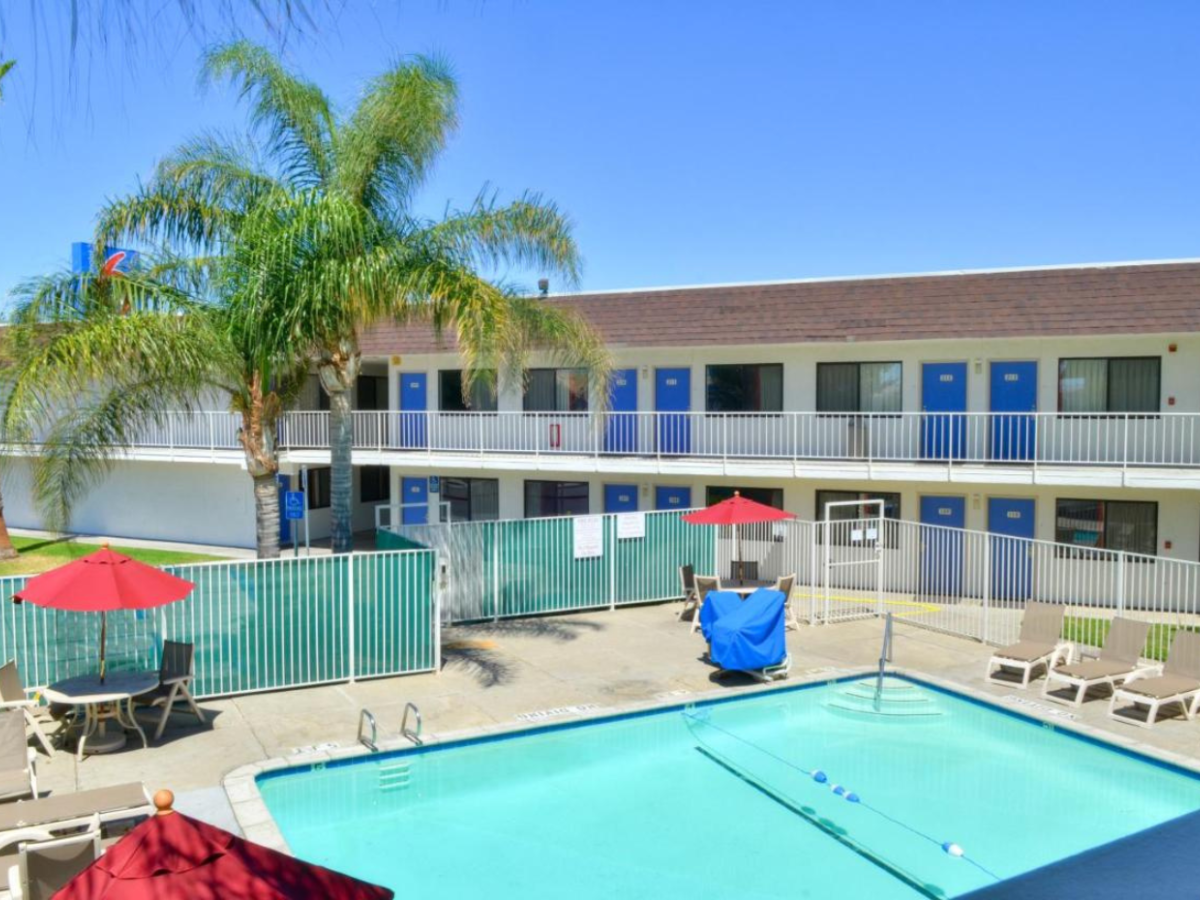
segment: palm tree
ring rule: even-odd
[[[306,373],[292,355],[268,352],[244,303],[230,293],[238,283],[233,260],[166,260],[152,266],[140,266],[123,275],[61,273],[28,281],[14,292],[17,304],[5,335],[5,353],[11,363],[4,376],[5,402],[0,424],[10,445],[40,440],[42,447],[33,466],[33,495],[49,527],[64,531],[76,502],[110,470],[117,452],[132,445],[145,427],[162,424],[167,410],[197,408],[205,399],[224,395],[243,421],[238,434],[254,484],[258,551],[261,558],[279,555],[279,512],[275,436],[278,417],[294,397]]]
[[[273,346],[286,342],[311,354],[330,402],[331,520],[334,552],[349,551],[352,541],[352,391],[360,368],[359,334],[378,320],[430,323],[439,333],[453,329],[463,360],[466,392],[486,372],[500,370],[518,378],[531,352],[545,353],[567,364],[587,367],[602,386],[610,365],[601,341],[582,317],[565,307],[528,298],[512,286],[487,279],[480,270],[511,264],[556,274],[575,284],[581,264],[568,219],[551,203],[532,193],[504,205],[485,191],[467,209],[450,211],[440,220],[421,219],[413,210],[414,200],[457,122],[457,88],[445,64],[423,56],[400,62],[371,82],[350,114],[339,115],[321,89],[286,70],[268,50],[244,41],[217,47],[206,55],[204,77],[234,81],[250,106],[251,138],[239,143],[211,135],[192,140],[160,165],[153,180],[134,196],[111,208],[101,221],[100,237],[113,243],[129,238],[206,248],[234,243],[255,289],[247,292]]]

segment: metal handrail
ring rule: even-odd
[[[377,739],[377,726],[375,718],[371,712],[364,707],[360,712],[360,717],[358,731],[357,742],[365,746],[373,752],[378,752]],[[369,738],[364,735],[364,724],[369,724],[370,730],[370,734]]]
[[[407,702],[405,708],[402,723],[401,732],[402,736],[408,739],[418,746],[424,744],[421,737],[422,729],[422,717],[418,708],[411,702]],[[410,711],[416,715],[416,730],[412,731],[409,727],[408,723],[408,719]]]
[[[893,623],[893,612],[886,612],[884,633],[878,665],[874,702],[877,710],[881,701],[886,664],[892,661]]]
[[[872,464],[886,462],[939,462],[947,466],[999,462],[1019,466],[1071,465],[1200,467],[1200,412],[1131,413],[997,412],[992,411],[863,413],[788,411],[770,413],[666,412],[463,412],[380,410],[353,412],[354,447],[362,452],[417,451],[424,453],[574,455],[591,458],[637,456],[705,459],[850,460]],[[237,453],[240,418],[230,413],[172,411],[134,437],[129,446],[171,454],[196,451]],[[326,411],[286,411],[279,422],[277,445],[284,452],[328,450],[330,414]]]

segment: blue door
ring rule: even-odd
[[[965,455],[965,417],[957,414],[967,412],[967,367],[965,362],[945,363],[925,363],[922,368],[922,408],[921,433],[921,457],[929,459],[962,459]]]
[[[965,526],[965,498],[961,496],[922,496],[920,500],[920,521],[923,527],[921,531],[921,591],[925,597],[962,597],[963,547],[963,530]]]
[[[990,498],[988,502],[988,519],[992,595],[995,600],[1026,601],[1031,596],[1033,555],[1031,542],[1035,529],[1035,500],[1029,499]]]
[[[426,373],[401,373],[399,377],[400,383],[400,447],[405,448],[423,448],[427,446],[427,377]]]
[[[691,488],[685,487],[657,486],[655,492],[656,510],[687,509],[691,507]]]
[[[284,515],[284,494],[290,490],[291,480],[291,476],[286,474],[277,474],[277,483],[279,494],[280,518],[280,526],[279,539],[281,544],[287,544],[291,539],[291,522]]]
[[[1005,414],[991,416],[991,458],[995,460],[1033,460],[1035,451],[1036,420],[1032,413],[1037,411],[1037,363],[1030,361],[1015,362],[992,362],[990,374],[990,412]]]
[[[686,454],[690,452],[690,405],[691,393],[689,368],[656,368],[655,397],[655,409],[658,414],[657,440],[659,452],[667,454]],[[670,413],[682,413],[677,416]]]
[[[637,484],[605,484],[604,489],[604,513],[615,513],[636,512],[638,508],[638,501]]]
[[[428,524],[428,479],[424,477],[402,477],[401,484],[401,518],[402,524],[411,525]]]
[[[609,402],[610,413],[607,419],[605,437],[605,452],[630,454],[637,450],[637,369],[616,369],[611,375]]]

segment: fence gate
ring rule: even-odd
[[[818,525],[818,540],[822,547],[822,576],[824,608],[822,621],[827,622],[883,615],[883,592],[884,500],[854,500],[828,502],[825,506],[824,518]],[[856,516],[849,519],[835,519],[830,515],[833,508],[855,507]],[[874,507],[873,515],[862,515],[865,510]]]

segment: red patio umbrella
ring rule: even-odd
[[[106,615],[108,611],[151,608],[177,601],[187,596],[195,588],[193,583],[115,552],[104,545],[100,550],[58,568],[31,578],[13,598],[17,603],[25,601],[50,608],[71,611],[100,612],[102,617],[100,647],[100,676],[103,683],[105,671]]]
[[[170,791],[162,790],[153,796],[157,813],[135,827],[97,860],[54,895],[54,900],[302,900],[392,900],[394,892],[295,858],[251,842],[171,809],[174,798]]]
[[[735,491],[732,497],[704,509],[693,512],[683,516],[683,521],[691,524],[724,525],[733,526],[734,530],[739,571],[739,581],[743,580],[744,568],[742,558],[739,525],[792,519],[796,517],[791,513],[742,497],[739,491]]]

